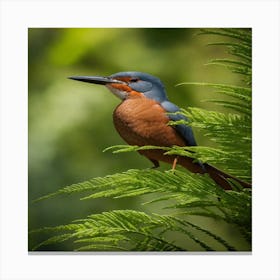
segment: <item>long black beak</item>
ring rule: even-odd
[[[91,76],[72,76],[67,78],[69,78],[70,79],[85,82],[89,83],[105,85],[111,83],[120,83],[122,84],[126,82],[124,82],[119,80],[113,79],[109,77]]]

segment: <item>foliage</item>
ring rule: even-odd
[[[152,250],[165,250],[168,244],[172,250],[188,250],[187,245],[180,247],[168,242],[164,237],[167,231],[177,231],[185,233],[188,237],[201,245],[202,249],[215,250],[196,237],[192,230],[200,231],[219,242],[228,250],[235,250],[226,241],[205,229],[191,223],[184,218],[190,215],[196,215],[218,219],[235,224],[250,241],[250,191],[239,192],[235,191],[226,192],[216,186],[208,176],[195,175],[180,171],[168,171],[164,172],[153,170],[129,170],[125,172],[104,177],[69,186],[41,198],[46,199],[59,194],[69,194],[77,192],[91,192],[80,199],[93,199],[101,197],[112,197],[116,199],[154,193],[158,195],[150,200],[145,201],[145,205],[165,201],[165,209],[177,209],[172,215],[149,215],[145,213],[128,210],[108,212],[91,215],[85,219],[81,219],[70,225],[42,229],[50,231],[71,231],[67,235],[63,234],[59,237],[45,241],[40,246],[63,239],[74,238],[76,242],[85,242],[85,238],[90,244],[98,237],[99,242],[103,241],[113,249],[120,248],[111,234],[116,234],[120,241],[124,240],[129,241],[129,247],[123,247],[132,250],[137,250],[140,241],[134,237],[138,235],[150,238],[146,248]],[[92,244],[87,248],[102,248],[103,244]],[[163,247],[150,247],[156,241],[160,242]],[[143,250],[146,245],[142,244]],[[125,236],[130,233],[134,235]]]
[[[71,185],[38,199],[47,199],[62,194],[87,193],[80,199],[84,200],[101,198],[110,198],[119,199],[127,197],[142,197],[147,211],[125,210],[118,210],[108,211],[98,214],[92,214],[83,219],[76,220],[69,224],[53,227],[47,227],[32,231],[31,234],[55,234],[36,246],[34,251],[53,243],[72,241],[76,250],[84,251],[88,250],[99,251],[183,251],[192,250],[192,242],[197,245],[197,250],[214,251],[212,250],[229,251],[239,250],[238,246],[234,246],[216,232],[204,226],[205,218],[208,222],[217,223],[218,227],[228,223],[234,232],[239,232],[241,243],[245,240],[250,248],[251,240],[251,191],[243,189],[235,182],[231,181],[233,191],[224,191],[212,181],[208,175],[193,174],[186,171],[175,170],[163,171],[150,169],[146,170],[132,170],[103,177],[96,178],[80,183]],[[226,66],[231,71],[242,75],[245,86],[203,83],[192,83],[192,85],[206,86],[213,88],[222,96],[230,96],[231,99],[219,99],[207,100],[230,109],[234,112],[229,114],[192,107],[182,110],[188,121],[171,122],[170,126],[185,123],[200,130],[218,147],[153,147],[149,146],[141,147],[122,145],[111,147],[114,153],[159,148],[166,150],[166,154],[175,154],[185,156],[191,156],[195,159],[222,167],[223,170],[247,181],[251,181],[251,31],[236,29],[208,29],[201,30],[200,34],[213,34],[220,38],[225,37],[228,41],[209,44],[226,46],[232,58],[213,60],[209,63]],[[162,205],[163,202],[165,207],[158,206],[157,213],[150,213],[149,206],[154,205]],[[191,222],[194,216],[204,217],[199,224]],[[164,210],[168,213],[163,215],[160,210]]]

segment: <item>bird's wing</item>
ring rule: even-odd
[[[186,143],[186,145],[191,146],[195,146],[197,145],[195,140],[193,132],[191,127],[188,126],[183,124],[180,124],[173,127],[181,134],[181,135],[184,139]],[[169,101],[163,101],[162,103],[161,101],[161,106],[165,109],[167,113],[174,113],[180,111],[180,108],[174,104]],[[185,120],[189,120],[186,117],[180,114],[175,114],[177,115],[170,114],[172,115],[168,115],[169,119],[173,121]]]

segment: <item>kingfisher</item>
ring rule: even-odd
[[[184,115],[180,114],[180,108],[176,105],[169,101],[165,88],[160,79],[149,74],[134,71],[116,73],[106,77],[98,76],[72,76],[68,78],[73,80],[102,85],[106,87],[116,96],[121,99],[121,103],[117,106],[113,113],[113,120],[115,128],[121,137],[130,145],[144,146],[148,145],[164,147],[181,146],[196,146],[197,144],[191,127],[185,124],[169,125],[170,121],[188,120]],[[192,172],[201,174],[208,173],[213,180],[221,187],[226,190],[232,189],[230,183],[226,180],[229,178],[234,179],[244,187],[251,187],[251,184],[247,183],[224,172],[209,164],[196,161],[190,157],[171,155],[166,155],[164,150],[156,149],[149,150],[139,150],[138,152],[147,158],[153,163],[154,167],[159,167],[160,161],[172,164],[172,168],[175,169],[177,163]]]

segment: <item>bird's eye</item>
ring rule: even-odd
[[[132,78],[131,77],[130,82],[138,82],[140,80],[137,78]]]

